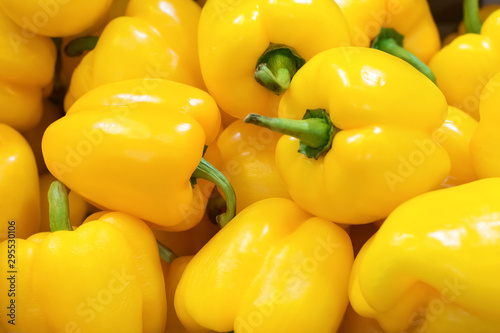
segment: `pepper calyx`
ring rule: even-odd
[[[334,136],[341,130],[333,125],[327,112],[323,109],[308,109],[301,120],[268,117],[255,114],[249,114],[244,120],[245,122],[267,128],[276,132],[294,137],[300,140],[299,152],[309,158],[317,159],[330,150]]]
[[[271,92],[277,95],[284,93],[288,88],[293,77],[298,70],[305,64],[305,60],[292,48],[285,45],[271,43],[267,50],[262,55],[258,60],[256,65],[254,77],[258,83]]]

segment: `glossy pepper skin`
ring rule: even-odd
[[[127,6],[130,0],[114,0],[106,15],[97,23],[89,29],[75,36],[69,36],[62,39],[62,45],[61,47],[62,51],[60,54],[61,68],[59,76],[62,85],[67,88],[70,84],[71,78],[75,69],[80,63],[84,56],[88,53],[87,50],[83,50],[80,55],[76,56],[75,55],[69,56],[64,50],[69,43],[80,37],[91,36],[100,36],[106,25],[115,18],[125,15]]]
[[[449,105],[446,119],[442,126],[432,134],[433,139],[445,149],[450,157],[451,167],[449,175],[442,185],[444,187],[454,186],[474,181],[478,179],[473,167],[470,150],[470,144],[472,136],[478,125],[477,121],[469,115],[463,111]]]
[[[0,124],[0,218],[3,222],[0,226],[0,241],[7,239],[9,230],[9,221],[15,221],[15,237],[27,237],[37,232],[39,228],[40,220],[40,204],[38,175],[35,158],[30,147],[22,135],[12,128],[4,124]]]
[[[196,254],[186,268],[181,278],[175,294],[175,309],[180,320],[187,329],[203,328],[221,332],[233,331],[239,333],[251,331],[260,333],[275,332],[334,332],[338,327],[347,305],[346,288],[353,257],[351,242],[346,232],[334,223],[308,214],[288,199],[273,198],[260,201],[248,207],[240,213]]]
[[[39,121],[42,115],[42,89],[49,85],[53,76],[56,59],[56,49],[54,44],[49,38],[33,35],[25,36],[21,28],[16,25],[0,10],[0,47],[2,51],[2,56],[0,62],[0,123],[6,124],[20,131],[26,130],[35,126]]]
[[[377,319],[386,332],[455,332],[459,333],[474,332],[495,333],[499,331],[499,320],[498,257],[500,253],[499,228],[500,205],[497,199],[500,194],[500,178],[490,178],[447,189],[427,193],[406,202],[397,208],[385,221],[378,232],[365,245],[356,259],[350,280],[349,297],[353,308],[361,315]]]
[[[167,299],[167,324],[165,333],[208,333],[213,331],[202,329],[186,329],[179,320],[175,311],[174,302],[174,298],[176,289],[184,271],[193,256],[180,256],[174,260],[171,264],[169,264],[162,260],[162,267],[165,280],[165,287]]]
[[[370,47],[372,41],[379,33],[381,28],[394,28],[396,31],[404,36],[403,46],[426,64],[435,53],[439,51],[441,45],[439,33],[437,27],[430,10],[427,0],[401,0],[397,1],[387,0],[335,0],[344,14],[349,24],[353,46]]]
[[[197,28],[201,9],[194,1],[176,0],[131,0],[127,6],[126,16],[117,18],[109,23],[102,33],[95,48],[86,55],[73,73],[68,93],[65,98],[65,107],[67,111],[75,101],[88,91],[104,84],[132,79],[149,78],[166,79],[202,88],[204,87],[199,66],[197,47]]]
[[[231,183],[236,192],[237,202],[237,213],[254,202],[273,197],[290,198],[288,192],[276,166],[275,157],[275,151],[277,143],[281,135],[266,128],[262,128],[247,124],[240,120],[236,120],[221,132],[217,140],[217,145],[221,151],[223,165],[221,169]]]
[[[201,179],[198,185],[192,187],[190,179],[201,160],[205,145],[209,145],[214,141],[220,126],[220,113],[213,99],[204,91],[179,83],[163,80],[144,79],[119,82],[96,88],[77,101],[64,117],[52,124],[45,132],[42,143],[43,154],[49,171],[70,188],[90,202],[110,210],[122,211],[152,223],[158,228],[173,231],[187,230],[197,224],[203,216],[207,199],[212,190],[212,183],[208,186]]]
[[[280,97],[260,85],[254,78],[257,63],[271,43],[285,45],[294,49],[306,61],[319,52],[335,47],[350,45],[349,28],[338,6],[332,0],[315,0],[309,1],[289,0],[281,1],[262,0],[230,1],[208,1],[203,8],[199,26],[199,51],[201,68],[204,80],[210,93],[222,110],[237,118],[242,119],[250,113],[255,112],[275,117]]]
[[[316,160],[297,152],[299,148],[299,140],[287,135],[279,140],[276,150],[276,163],[291,196],[302,208],[315,215],[341,223],[360,224],[372,222],[386,217],[396,206],[412,197],[436,188],[448,175],[450,168],[449,157],[445,150],[432,139],[431,135],[444,122],[447,112],[447,106],[443,95],[431,81],[406,62],[377,50],[356,47],[329,50],[317,55],[298,71],[280,103],[279,117],[300,120],[308,109],[324,109],[335,128],[339,130],[334,136],[330,149]]]
[[[498,130],[500,122],[500,118],[498,114],[498,107],[500,104],[500,73],[490,80],[483,90],[480,98],[481,102],[479,111],[481,119],[475,132],[471,136],[470,151],[473,168],[479,178],[500,177],[500,148],[499,150],[500,137]]]
[[[486,84],[496,73],[500,72],[500,64],[498,60],[500,56],[500,10],[497,10],[489,16],[482,26],[480,34],[470,33],[460,36],[455,39],[441,50],[431,59],[429,66],[436,76],[438,86],[444,94],[449,104],[461,109],[469,114],[477,120],[479,120],[479,108],[481,92]]]
[[[60,231],[36,234],[25,240],[17,238],[15,242],[16,256],[16,288],[19,292],[16,296],[16,330],[28,333],[55,333],[73,331],[100,333],[115,331],[131,333],[153,333],[164,332],[166,316],[166,297],[163,277],[157,245],[154,236],[146,224],[140,220],[122,213],[108,213],[93,221],[84,224],[73,231]],[[0,268],[2,272],[7,271],[7,240],[0,244],[1,261]],[[12,328],[3,319],[0,323],[0,332],[10,332]],[[0,289],[5,295],[9,287],[7,279],[0,279]],[[2,308],[6,308],[10,299],[2,296],[1,303]]]
[[[105,15],[113,0],[91,0],[49,1],[23,0],[22,2],[14,0],[0,0],[0,7],[14,22],[26,31],[32,34],[36,34],[51,37],[61,37],[75,35],[89,28],[97,23]]]

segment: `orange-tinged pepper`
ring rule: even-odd
[[[126,16],[117,18],[110,22],[103,31],[94,49],[85,56],[73,73],[68,93],[65,98],[65,109],[68,110],[73,103],[88,91],[104,84],[131,79],[150,78],[166,79],[204,88],[199,65],[197,46],[197,32],[200,8],[194,1],[176,0],[131,0],[127,6]]]
[[[339,325],[347,305],[347,282],[353,258],[352,245],[346,232],[334,223],[308,214],[288,199],[274,198],[260,201],[248,207],[240,213],[196,254],[188,264],[181,278],[175,294],[175,309],[182,324],[189,329],[203,328],[221,332],[245,332],[253,330],[260,333],[277,332],[313,332],[324,333],[335,332]]]
[[[16,25],[0,10],[0,48],[2,52],[0,63],[0,122],[8,125],[20,131],[26,130],[33,127],[39,122],[42,115],[42,104],[43,88],[50,84],[53,76],[56,59],[56,49],[54,44],[49,38],[30,34],[26,36],[20,28]]]
[[[220,127],[220,113],[213,99],[204,91],[179,83],[157,79],[139,79],[110,84],[96,88],[77,101],[67,114],[47,128],[42,141],[42,150],[49,171],[70,188],[91,203],[110,210],[122,211],[152,223],[154,227],[172,231],[188,230],[202,219],[208,197],[212,191],[213,183],[206,187],[201,181],[197,186],[194,178],[208,179],[222,186],[229,204],[222,223],[227,223],[234,213],[235,204],[234,195],[227,196],[232,189],[223,176],[211,167],[202,157],[205,145],[213,143]]]
[[[288,192],[276,166],[275,157],[275,151],[277,143],[281,135],[266,128],[262,128],[247,124],[240,120],[237,120],[227,127],[218,137],[217,144],[221,151],[222,155],[223,166],[221,170],[234,188],[237,199],[237,212],[238,212],[255,202],[268,198],[277,197],[290,198]]]
[[[6,240],[11,233],[17,237],[27,237],[37,232],[39,228],[40,220],[40,203],[38,174],[36,166],[36,162],[30,147],[22,135],[10,127],[4,124],[0,124],[0,222],[0,241]]]
[[[339,223],[358,224],[373,222],[387,216],[395,207],[412,197],[436,188],[448,175],[450,168],[450,160],[445,150],[432,139],[432,134],[444,122],[447,112],[445,97],[432,82],[406,62],[375,49],[352,47],[332,49],[318,54],[298,71],[280,102],[279,110],[280,118],[269,118],[252,115],[245,120],[286,133],[279,141],[276,150],[276,164],[291,196],[302,208],[313,214]]]
[[[224,0],[222,1],[208,1],[203,8],[199,28],[199,51],[202,74],[209,91],[222,109],[237,118],[242,119],[248,114],[256,111],[269,116],[276,115],[281,92],[285,90],[298,66],[318,53],[334,47],[350,45],[349,28],[338,6],[332,0],[313,0],[309,1],[295,0],[276,1],[266,0]],[[287,48],[286,55],[280,54],[264,61],[264,54],[269,55],[274,53],[268,51],[278,45]],[[261,85],[256,79],[261,74],[271,81]]]
[[[499,131],[500,121],[498,110],[500,103],[500,73],[490,80],[483,90],[480,99],[480,120],[476,130],[472,135],[470,145],[470,151],[473,168],[479,178],[500,177],[500,135]]]
[[[376,319],[387,333],[406,332],[427,332],[431,333],[446,332],[468,333],[472,332],[493,333],[499,332],[500,291],[497,282],[500,277],[498,267],[500,251],[500,205],[497,199],[500,194],[500,178],[489,178],[446,189],[429,192],[403,203],[386,219],[379,230],[365,245],[356,258],[350,279],[349,298],[353,307],[360,315]]]
[[[473,118],[463,111],[449,105],[447,117],[442,126],[433,133],[433,139],[441,145],[447,152],[450,158],[451,165],[450,174],[441,186],[446,187],[454,186],[467,183],[478,179],[473,168],[470,152],[470,143],[472,135],[478,126],[478,122]]]
[[[441,46],[439,33],[435,22],[432,16],[427,0],[401,0],[397,1],[387,0],[335,0],[345,15],[350,27],[352,42],[354,46],[369,47],[372,41],[379,33],[382,28],[394,28],[396,31],[404,36],[403,46],[426,64],[434,54],[439,51]]]
[[[51,37],[59,37],[75,35],[89,28],[97,23],[105,15],[113,0],[62,0],[55,1],[25,0],[21,1],[15,0],[0,0],[0,7],[9,17],[25,31],[31,34],[36,34]]]
[[[151,231],[142,221],[122,213],[107,213],[98,219],[84,224],[75,230],[61,229],[56,231],[36,234],[25,240],[17,238],[0,243],[1,262],[0,267],[1,272],[12,271],[12,267],[8,268],[8,250],[15,249],[16,257],[14,265],[15,272],[10,275],[11,280],[3,278],[0,282],[0,290],[6,295],[11,283],[15,283],[16,297],[1,297],[0,306],[5,310],[15,298],[15,326],[2,319],[0,323],[0,332],[11,332],[12,328],[27,333],[50,333],[74,331],[101,333],[115,331],[131,333],[155,333],[164,331],[167,310],[165,289],[157,244]]]
[[[497,10],[489,16],[482,26],[480,34],[470,33],[460,36],[455,39],[441,50],[431,59],[429,66],[435,75],[437,80],[437,84],[444,94],[449,104],[458,108],[468,113],[477,120],[479,120],[479,108],[481,92],[488,81],[496,74],[500,71],[500,62],[498,62],[500,55],[500,10]]]

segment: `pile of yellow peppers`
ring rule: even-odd
[[[463,0],[464,19],[453,35],[441,37],[427,0],[22,0],[0,0],[0,281],[0,333],[186,333],[190,332],[259,333],[500,333],[500,45],[500,4],[480,8],[478,0]]]

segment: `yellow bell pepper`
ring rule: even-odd
[[[500,295],[497,281],[500,277],[498,267],[500,251],[499,227],[500,205],[497,199],[500,195],[500,178],[491,178],[421,195],[402,204],[387,218],[377,233],[365,245],[355,260],[349,286],[349,296],[352,306],[360,315],[376,319],[386,332],[421,332],[432,333],[445,332],[468,333],[472,332],[499,333]]]
[[[10,127],[4,124],[0,124],[0,227],[0,242],[7,239],[11,235],[18,237],[27,237],[37,232],[39,228],[40,220],[40,208],[39,185],[38,174],[36,166],[36,162],[30,147],[22,135]]]
[[[339,325],[347,305],[347,283],[353,258],[352,247],[347,233],[334,223],[308,214],[288,199],[273,198],[260,201],[248,207],[240,213],[196,254],[187,266],[181,278],[175,294],[175,308],[180,321],[188,330],[203,328],[220,332],[235,331],[236,333],[253,331],[261,333],[274,332],[312,332],[325,333],[335,332]]]
[[[162,267],[165,280],[165,287],[167,299],[167,323],[165,333],[203,333],[214,332],[212,331],[203,329],[199,330],[195,329],[193,330],[189,330],[184,327],[176,315],[174,304],[174,298],[177,287],[183,273],[188,263],[189,263],[193,256],[182,256],[173,260],[171,265],[162,260]]]
[[[486,84],[496,73],[500,72],[500,34],[500,9],[489,16],[482,26],[479,21],[474,27],[480,30],[480,34],[471,32],[458,37],[440,51],[431,59],[429,66],[437,78],[437,84],[444,94],[449,104],[466,112],[479,121],[479,108],[481,92]]]
[[[296,0],[273,1],[265,0],[232,0],[230,1],[208,1],[203,8],[199,26],[199,52],[202,74],[209,91],[222,109],[237,118],[242,119],[248,114],[257,110],[264,115],[272,116],[277,114],[277,106],[282,92],[287,88],[291,78],[299,67],[317,53],[334,47],[350,45],[349,28],[338,6],[332,0],[312,0],[308,1]]]
[[[203,217],[207,200],[212,191],[214,182],[224,190],[228,204],[228,211],[222,216],[221,225],[226,223],[234,216],[235,203],[234,192],[224,176],[203,159],[204,146],[214,142],[220,126],[220,113],[213,99],[204,91],[179,83],[157,79],[137,79],[110,84],[96,88],[77,101],[65,116],[47,128],[42,141],[42,149],[48,169],[54,176],[91,203],[109,210],[121,211],[150,222],[157,228],[172,231],[186,230],[197,224]],[[210,184],[202,181],[196,186],[197,178],[210,180]]]
[[[398,1],[386,0],[335,0],[346,17],[350,28],[352,42],[354,46],[369,47],[372,41],[379,33],[382,28],[393,28],[405,37],[402,46],[426,64],[434,54],[439,51],[441,45],[439,33],[435,22],[432,16],[427,0],[402,0]]]
[[[245,121],[280,131],[286,135],[279,140],[276,150],[276,163],[291,196],[302,208],[313,214],[339,223],[360,224],[372,222],[386,217],[395,207],[412,197],[436,188],[448,175],[450,168],[450,160],[445,150],[432,139],[431,135],[445,120],[447,109],[445,98],[435,85],[406,62],[375,49],[353,47],[326,51],[317,55],[298,71],[279,105],[279,118],[269,118],[251,114]]]
[[[118,17],[125,15],[127,6],[130,0],[114,0],[109,10],[107,15],[103,17],[103,19],[90,29],[75,36],[69,36],[62,39],[60,58],[61,66],[58,79],[60,80],[62,85],[67,89],[69,86],[73,72],[87,53],[87,50],[81,50],[75,54],[68,55],[65,51],[66,47],[76,39],[88,36],[101,36],[102,31],[109,22]]]
[[[0,289],[3,295],[0,301],[1,309],[8,309],[7,317],[0,321],[0,333],[16,331],[28,333],[84,332],[101,333],[109,332],[146,333],[164,332],[166,317],[166,295],[158,248],[151,230],[140,220],[122,213],[109,213],[72,231],[67,214],[56,211],[51,219],[52,233],[39,233],[25,239],[10,239],[0,244],[0,271],[7,272],[8,278],[0,279]]]
[[[238,212],[255,202],[268,198],[277,197],[290,198],[284,183],[277,169],[275,159],[275,151],[277,143],[281,135],[268,129],[258,127],[247,124],[240,120],[236,120],[218,136],[217,144],[221,151],[223,164],[221,171],[230,182],[234,189],[237,199],[237,212]]]
[[[500,122],[500,118],[498,112],[498,108],[500,104],[500,73],[490,80],[482,91],[480,98],[480,120],[476,130],[472,135],[470,145],[470,151],[473,168],[479,178],[500,177],[500,135],[498,129]]]
[[[48,38],[26,33],[7,18],[5,14],[0,9],[0,48],[2,52],[2,57],[0,61],[0,122],[8,125],[20,131],[26,130],[35,126],[39,121],[42,115],[42,89],[49,85],[53,76],[56,59],[56,49],[54,43]]]
[[[49,202],[47,197],[50,186],[53,182],[57,180],[54,176],[49,173],[45,173],[39,176],[41,210],[40,225],[39,232],[46,232],[50,231],[49,206]],[[70,218],[73,226],[80,226],[87,216],[90,208],[83,198],[73,191],[70,191],[68,195]]]
[[[106,26],[93,50],[88,53],[74,71],[68,92],[65,98],[65,107],[67,111],[75,101],[91,89],[109,83],[131,79],[148,78],[162,78],[195,86],[199,88],[204,88],[199,65],[197,46],[197,28],[201,9],[194,1],[176,0],[131,0],[127,8],[126,16],[115,19]]]
[[[433,139],[443,147],[447,152],[450,158],[451,166],[450,173],[446,180],[442,184],[443,188],[467,183],[478,179],[473,168],[470,151],[470,144],[471,138],[478,125],[477,121],[462,110],[449,106],[446,119],[442,126],[432,134]]]
[[[113,0],[25,0],[21,1],[15,0],[0,0],[0,8],[20,27],[27,33],[53,37],[61,37],[75,35],[93,26],[105,16]]]

